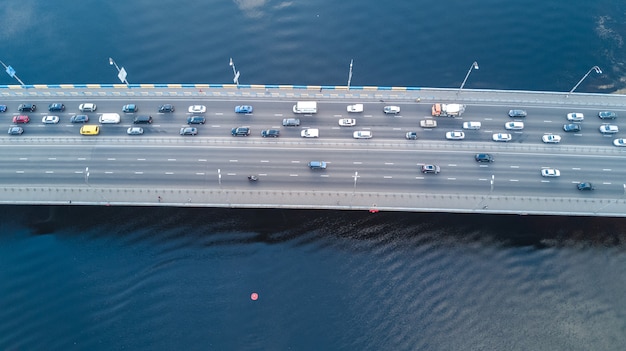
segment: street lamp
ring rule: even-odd
[[[350,90],[351,80],[352,76],[353,60],[352,58],[350,64],[349,69],[349,73],[347,85],[348,90]]]
[[[109,60],[109,64],[115,67],[118,73],[118,78],[121,82],[126,84],[129,88],[129,84],[126,78],[127,77],[127,73],[123,67],[120,68],[112,58],[110,56]]]
[[[15,78],[22,86],[26,85],[17,77],[16,72],[13,67],[5,65],[1,60],[0,63],[4,67],[6,72],[10,77]]]
[[[602,70],[597,66],[593,66],[578,82],[569,92],[568,95],[572,93],[583,81],[585,79],[586,79],[589,74],[593,71],[594,71],[598,74],[602,74]]]
[[[358,172],[359,171],[355,171],[355,173],[353,177],[354,179],[354,183],[353,194],[356,190],[357,182],[358,177],[359,179]]]
[[[229,65],[232,67],[234,76],[233,81],[237,86],[238,89],[239,87],[239,83],[238,79],[240,75],[240,72],[236,70],[236,67],[231,57],[230,60]]]
[[[479,68],[478,64],[475,60],[470,67],[460,87],[458,92],[460,93],[460,92],[463,88],[467,80],[473,69],[474,69],[478,70]]]

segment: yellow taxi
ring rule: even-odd
[[[100,131],[100,126],[98,125],[83,125],[80,130],[80,134],[83,135],[98,135]]]

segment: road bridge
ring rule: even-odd
[[[621,95],[544,92],[385,87],[286,86],[271,85],[161,84],[122,85],[118,84],[0,86],[0,103],[8,107],[0,116],[7,131],[14,115],[27,114],[31,119],[21,136],[1,135],[0,203],[15,204],[182,206],[372,210],[612,216],[626,217],[626,148],[614,147],[612,141],[626,133],[626,96]],[[80,124],[70,123],[71,116],[81,114],[77,105],[88,102],[97,104],[98,110],[88,114],[92,123],[100,113],[115,112],[123,116],[120,124],[102,125],[100,136],[80,136]],[[466,113],[457,117],[436,117],[437,128],[420,128],[419,121],[430,118],[430,108],[434,102],[466,104]],[[198,136],[179,136],[179,129],[187,125],[189,105],[206,105],[206,124],[197,126]],[[568,112],[585,113],[581,132],[565,133],[562,128]],[[294,115],[290,107],[298,100],[318,100],[318,114]],[[154,123],[142,126],[146,133],[138,136],[125,134],[136,115],[151,115]],[[481,130],[465,130],[465,140],[446,140],[445,132],[460,130],[465,121],[481,121]],[[620,133],[603,136],[597,128],[607,121],[620,127]],[[231,137],[231,128],[247,125],[252,131],[249,137]],[[492,142],[492,133],[510,132],[513,139],[507,143]],[[559,134],[563,140],[558,144],[544,144],[540,138],[547,133]],[[598,111],[611,110],[621,116],[611,122],[597,118]],[[302,128],[319,128],[320,138],[309,139],[300,136]],[[420,166],[433,163],[441,167],[440,174],[421,174]],[[490,153],[496,161],[485,164],[474,162],[475,153]],[[507,111],[513,108],[526,109],[528,116],[522,119],[509,118]],[[557,178],[541,177],[541,168],[558,168],[562,175]],[[329,165],[326,170],[310,170],[307,165],[311,160],[323,160]],[[505,131],[505,122],[524,121],[524,130]],[[235,114],[234,105],[253,105],[253,114]],[[39,107],[35,112],[17,112],[20,103],[33,103]],[[299,127],[282,127],[282,118],[300,118]],[[280,129],[280,138],[261,138],[264,129]],[[371,131],[373,139],[352,139],[355,130]],[[140,108],[136,113],[121,113],[121,106],[132,102]],[[174,113],[158,113],[158,107],[166,102],[177,107]],[[387,104],[401,107],[398,115],[385,115],[382,111]],[[363,113],[347,113],[347,104],[363,103]],[[337,122],[342,118],[355,118],[356,127],[340,127]],[[577,183],[593,182],[595,191],[577,191]],[[64,103],[65,112],[47,112],[48,104]],[[42,124],[44,115],[59,115],[59,124]],[[417,131],[418,140],[406,140],[405,133]],[[260,181],[247,181],[248,174],[258,175]]]

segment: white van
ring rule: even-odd
[[[119,114],[117,113],[102,113],[99,118],[99,122],[102,124],[115,124],[120,123],[121,118]]]

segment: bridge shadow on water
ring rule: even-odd
[[[557,246],[623,246],[626,242],[626,218],[497,215],[438,213],[383,212],[371,213],[364,211],[250,209],[151,207],[44,206],[3,206],[0,218],[3,223],[11,221],[20,226],[28,228],[33,235],[53,234],[58,235],[92,233],[88,235],[122,235],[140,232],[147,236],[161,236],[162,241],[174,236],[194,236],[201,237],[205,245],[224,245],[248,243],[259,243],[274,244],[292,241],[299,245],[323,239],[332,239],[356,241],[371,241],[444,242],[452,244],[479,242],[492,242],[504,246],[530,246],[538,248]]]

